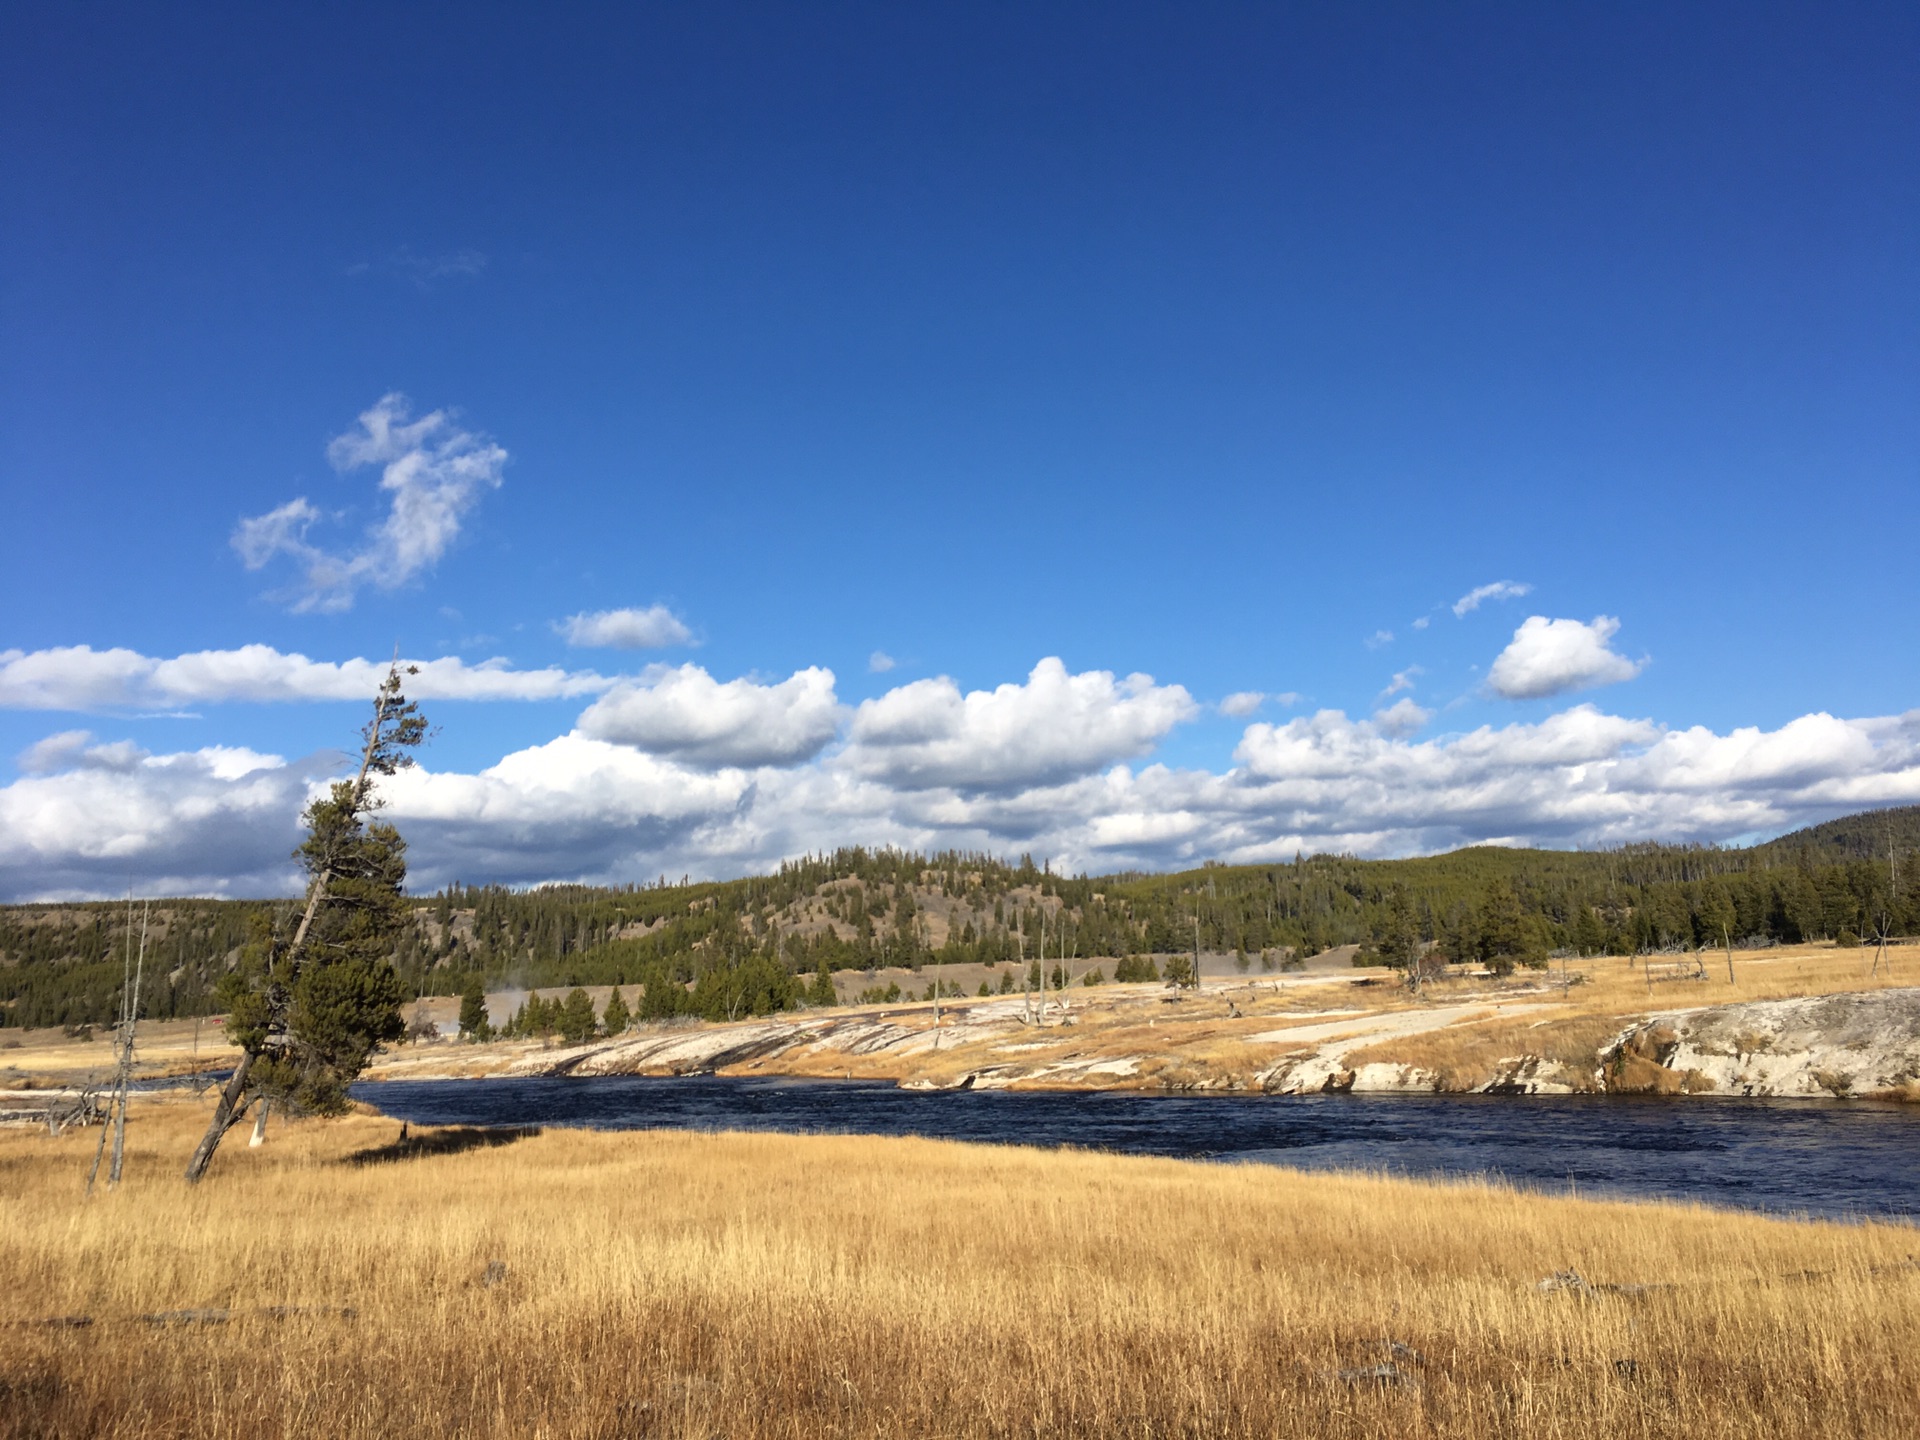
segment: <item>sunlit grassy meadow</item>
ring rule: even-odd
[[[1905,1227],[1798,1223],[1665,1205],[1630,1205],[1277,1170],[893,1139],[561,1131],[448,1153],[397,1152],[395,1122],[368,1116],[274,1128],[259,1151],[237,1134],[197,1190],[178,1178],[202,1112],[177,1099],[135,1107],[126,1186],[81,1200],[92,1135],[0,1134],[0,1436],[810,1436],[814,1435],[1907,1436],[1920,1427],[1911,1356],[1920,1333],[1920,1238]],[[1658,1289],[1539,1292],[1541,1278],[1572,1268],[1591,1285]]]

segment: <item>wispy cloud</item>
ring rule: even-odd
[[[880,674],[889,672],[896,668],[897,661],[885,651],[876,649],[870,656],[868,662],[868,669],[870,673]]]
[[[1425,672],[1420,665],[1414,665],[1393,675],[1389,683],[1383,690],[1380,698],[1384,699],[1411,690],[1415,687],[1416,678]]]
[[[1502,580],[1475,587],[1456,601],[1451,608],[1457,618],[1462,618],[1488,601],[1502,601],[1507,599],[1523,597],[1534,589],[1530,583],[1506,581]]]
[[[1247,718],[1256,712],[1268,698],[1264,692],[1254,691],[1243,691],[1229,694],[1219,702],[1218,708],[1223,715],[1236,718]]]
[[[0,652],[0,709],[90,712],[173,708],[189,704],[276,703],[370,699],[389,662],[360,658],[328,663],[261,645],[189,653],[165,659],[120,648],[97,650],[85,645],[27,652],[15,649]],[[424,699],[528,701],[561,699],[601,694],[620,681],[588,671],[517,670],[501,659],[471,665],[457,657],[402,661],[416,670],[408,679],[408,694]]]
[[[248,569],[257,571],[282,554],[298,564],[303,574],[287,596],[296,611],[341,612],[351,607],[362,585],[394,590],[430,570],[457,539],[466,515],[487,491],[500,486],[508,452],[487,438],[458,426],[444,409],[413,420],[406,397],[392,392],[359,417],[359,427],[336,438],[328,447],[329,462],[342,473],[373,465],[381,466],[380,488],[387,498],[388,513],[355,550],[327,550],[309,541],[309,531],[323,516],[304,496],[238,524],[230,542]]]
[[[1363,642],[1367,648],[1372,650],[1381,648],[1394,642],[1395,636],[1391,630],[1381,629],[1375,632]]]
[[[488,267],[489,257],[483,252],[470,248],[423,254],[403,245],[379,261],[355,263],[346,272],[353,276],[381,274],[407,281],[422,289],[430,288],[437,282],[449,280],[469,280],[479,278]]]
[[[693,639],[691,630],[665,606],[657,604],[646,608],[626,608],[576,614],[555,625],[571,646],[625,649],[662,648],[689,644]]]

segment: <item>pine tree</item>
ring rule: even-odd
[[[632,1015],[623,997],[619,985],[614,985],[603,1012],[602,1027],[605,1033],[610,1036],[618,1035],[627,1030],[631,1022]]]
[[[459,1016],[459,1030],[463,1036],[476,1041],[484,1041],[491,1038],[492,1030],[481,985],[477,977],[469,980],[461,993]]]
[[[1409,968],[1420,954],[1420,935],[1413,911],[1404,890],[1396,888],[1389,897],[1387,913],[1378,930],[1378,946],[1381,955],[1387,965],[1402,969]]]
[[[362,760],[355,780],[338,782],[305,810],[307,837],[296,852],[309,877],[305,910],[289,935],[270,916],[259,915],[239,965],[222,979],[221,994],[229,1013],[229,1037],[243,1051],[185,1174],[191,1184],[202,1178],[224,1135],[256,1100],[278,1100],[294,1113],[337,1115],[347,1108],[347,1088],[383,1044],[401,1037],[403,987],[391,963],[400,935],[414,923],[404,893],[405,845],[395,828],[369,819],[378,806],[373,783],[413,764],[411,751],[427,738],[427,721],[405,694],[397,662],[376,693],[372,718],[362,732]]]
[[[560,1008],[557,1027],[563,1039],[569,1044],[580,1044],[593,1037],[597,1029],[591,998],[583,988],[575,987],[569,992]]]
[[[668,1019],[689,1009],[689,998],[683,986],[671,976],[663,965],[655,965],[644,974],[640,1011],[642,1018],[650,1020]]]
[[[1477,917],[1481,957],[1498,973],[1510,972],[1516,963],[1534,963],[1543,953],[1517,895],[1505,879],[1495,879],[1487,888]]]
[[[1589,904],[1581,903],[1573,920],[1571,939],[1573,947],[1581,956],[1591,956],[1604,953],[1607,943],[1607,931],[1596,910]]]

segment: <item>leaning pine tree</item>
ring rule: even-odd
[[[410,919],[404,897],[405,845],[394,827],[373,821],[375,780],[413,765],[411,751],[426,739],[426,721],[404,694],[397,662],[379,687],[355,779],[336,783],[304,813],[308,837],[295,853],[309,875],[305,905],[290,933],[276,920],[262,919],[238,966],[222,979],[221,992],[229,1013],[229,1037],[243,1052],[185,1173],[190,1183],[203,1177],[222,1139],[254,1103],[277,1102],[292,1113],[332,1115],[347,1109],[347,1089],[381,1045],[403,1035],[401,984],[391,962],[396,940]]]

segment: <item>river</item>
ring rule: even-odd
[[[1614,1197],[1678,1199],[1787,1214],[1912,1220],[1920,1215],[1920,1108],[1884,1103],[1605,1097],[1371,1096],[1173,1096],[1132,1092],[913,1091],[867,1082],[708,1077],[546,1078],[365,1082],[352,1093],[393,1118],[434,1125],[563,1126],[913,1135],[976,1142],[1082,1147],[1119,1153],[1434,1177],[1493,1177],[1530,1189]]]

